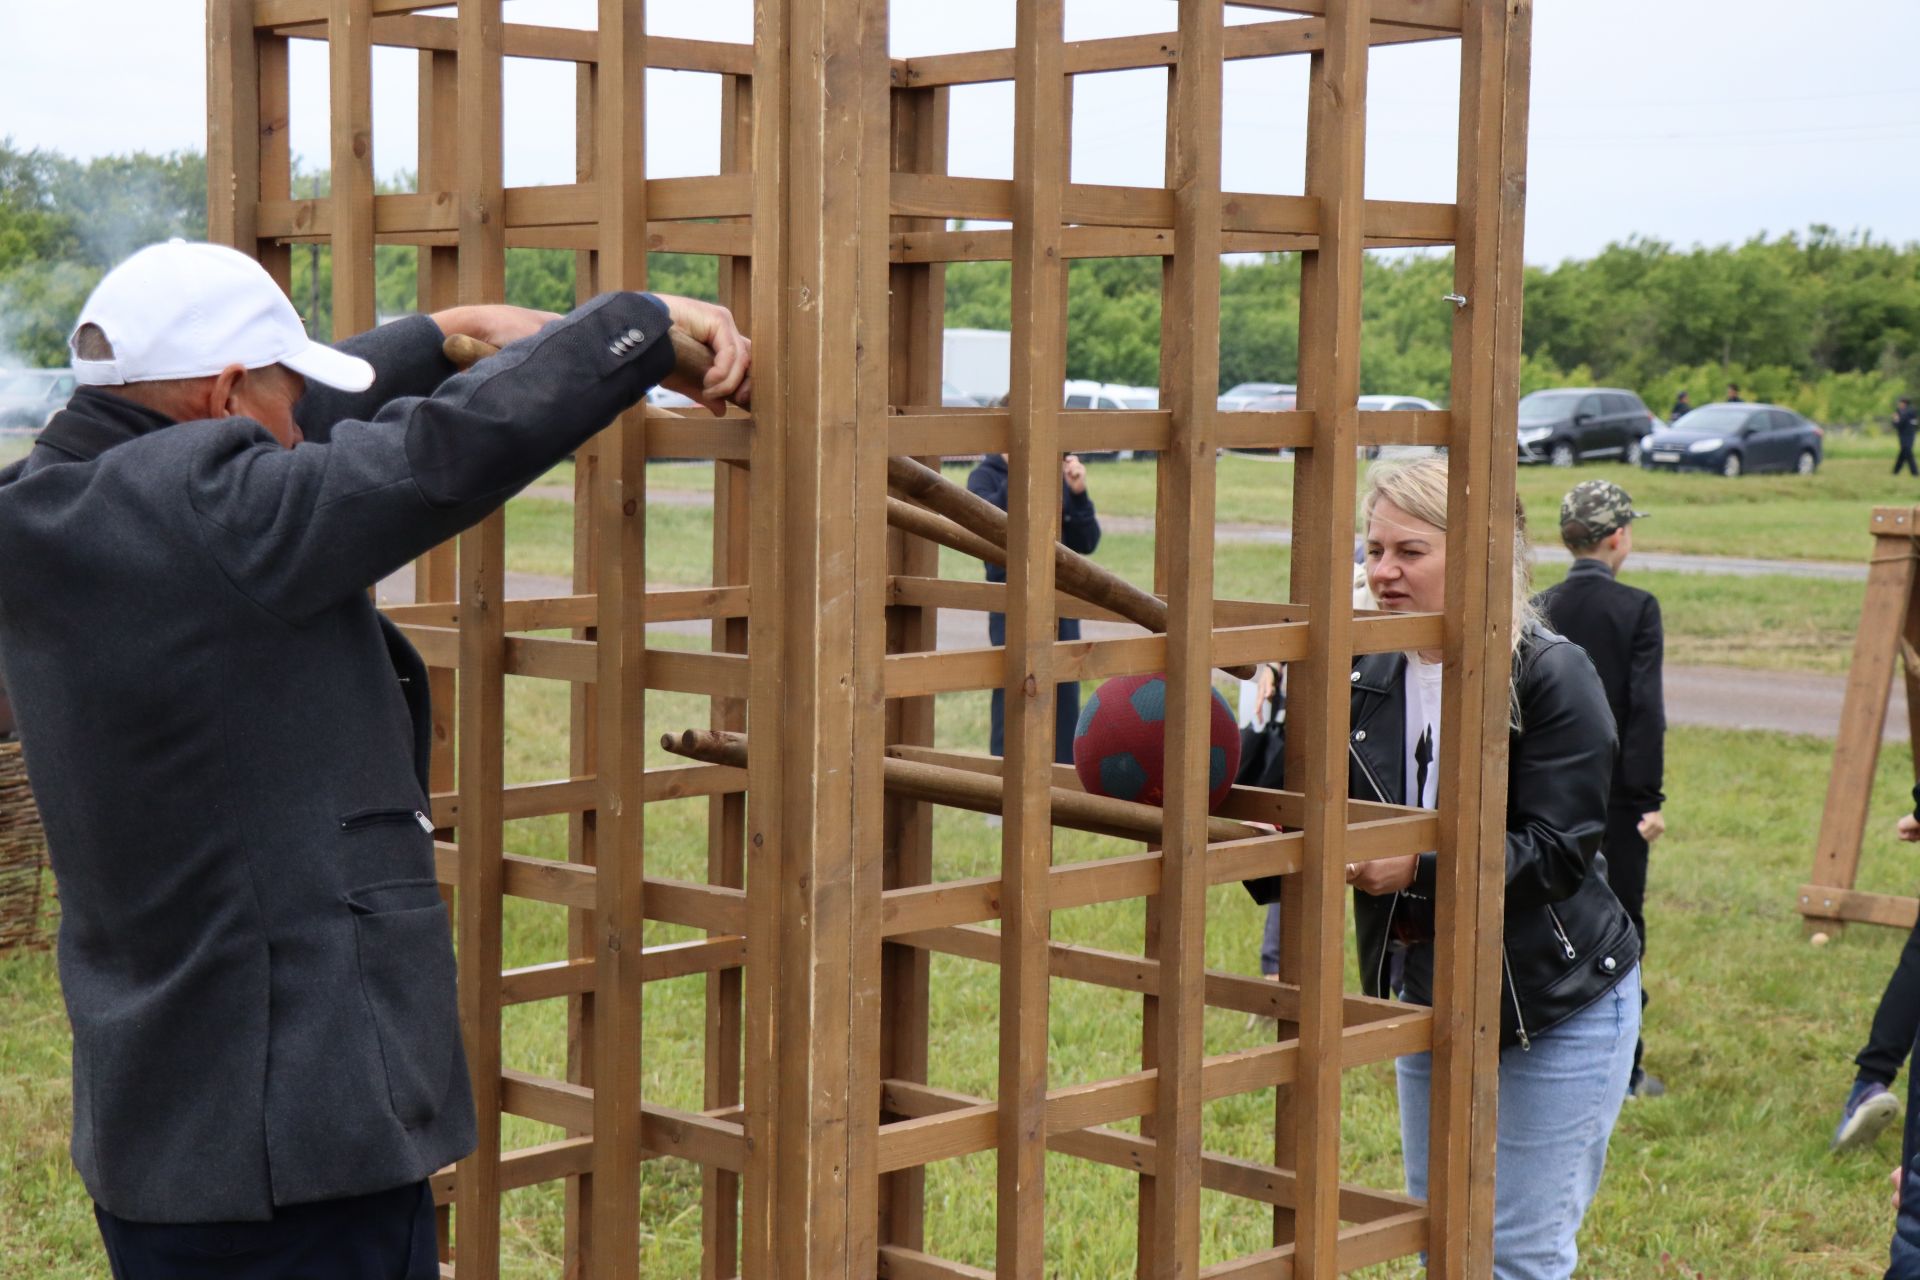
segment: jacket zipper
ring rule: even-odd
[[[1391,929],[1401,892],[1396,890],[1389,902],[1388,912],[1383,932],[1385,936],[1376,970],[1376,990],[1383,992],[1388,990],[1385,980],[1385,973],[1392,942]],[[1349,739],[1349,752],[1373,791],[1378,802],[1385,803],[1384,791],[1376,777]]]
[[[396,824],[412,821],[429,834],[434,830],[433,823],[423,811],[396,808],[360,810],[341,816],[340,829],[345,833],[379,825]]]
[[[1566,960],[1570,962],[1576,959],[1576,952],[1564,927],[1552,907],[1548,905],[1546,909],[1552,923],[1553,929],[1563,949]]]
[[[1507,947],[1503,941],[1502,950],[1502,958],[1509,995],[1515,1010],[1518,1041],[1523,1052],[1530,1052],[1530,1038],[1525,1027],[1522,1011],[1511,969]]]

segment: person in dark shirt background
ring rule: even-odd
[[[1561,508],[1561,538],[1576,559],[1565,580],[1541,594],[1538,603],[1552,628],[1584,649],[1599,674],[1615,719],[1619,743],[1610,792],[1606,832],[1602,843],[1611,886],[1630,915],[1646,954],[1644,907],[1650,845],[1666,831],[1662,813],[1665,716],[1662,685],[1663,631],[1659,603],[1649,592],[1617,582],[1617,573],[1632,549],[1631,523],[1647,514],[1634,510],[1628,493],[1610,481],[1594,480],[1580,483],[1565,496]],[[1628,1093],[1635,1098],[1664,1094],[1664,1083],[1643,1071],[1643,1044],[1637,1044]]]
[[[1062,462],[1061,540],[1069,549],[1084,555],[1092,553],[1099,544],[1101,532],[1093,502],[1089,494],[1085,466],[1078,457],[1069,453]],[[1054,757],[1057,762],[1072,763],[1072,743],[1081,705],[1078,681],[1062,681],[1057,687]],[[1009,476],[1006,456],[997,453],[985,455],[968,476],[968,489],[1005,511],[1008,507]],[[992,690],[990,738],[990,751],[997,756],[1004,755],[1005,704],[1003,688]],[[989,613],[989,640],[994,646],[1005,644],[1006,622],[1004,613]],[[1062,640],[1080,639],[1080,625],[1078,619],[1060,618],[1058,634]],[[985,570],[988,582],[1006,582],[1006,569],[989,563]]]
[[[1727,388],[1727,394],[1726,401],[1732,403],[1740,403],[1744,401],[1739,384],[1730,382]]]
[[[1899,451],[1892,473],[1898,475],[1904,465],[1913,475],[1920,476],[1920,465],[1916,465],[1913,447],[1917,431],[1920,431],[1920,423],[1910,397],[1903,396],[1898,399],[1895,417],[1892,424],[1899,443]]]
[[[1684,388],[1677,392],[1670,413],[1670,421],[1676,422],[1692,409],[1689,392]]]

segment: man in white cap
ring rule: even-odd
[[[142,250],[105,277],[84,308],[72,342],[80,390],[25,459],[0,473],[0,652],[63,900],[59,966],[74,1037],[74,1156],[117,1276],[437,1277],[429,1174],[473,1149],[476,1128],[455,1006],[454,954],[435,876],[425,772],[430,736],[425,666],[369,601],[367,588],[417,555],[482,518],[665,380],[709,401],[745,398],[750,348],[721,307],[634,292],[603,295],[563,318],[506,306],[467,307],[397,322],[331,348],[310,342],[288,301],[260,266],[232,249],[176,241]],[[453,332],[505,348],[458,375],[441,352]],[[669,320],[711,348],[713,371],[676,370]]]

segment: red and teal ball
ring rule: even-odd
[[[1159,806],[1164,804],[1164,749],[1167,690],[1162,674],[1116,677],[1103,683],[1082,707],[1073,742],[1074,766],[1084,788],[1090,793]],[[1239,764],[1239,733],[1233,713],[1219,691],[1212,689],[1208,781],[1210,811],[1218,808],[1227,796]]]

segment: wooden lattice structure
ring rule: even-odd
[[[1201,1275],[1202,1188],[1272,1205],[1272,1248],[1208,1265],[1205,1275],[1323,1277],[1427,1248],[1437,1276],[1488,1275],[1528,33],[1528,0],[1258,0],[1259,22],[1228,26],[1218,0],[1179,0],[1170,33],[1065,43],[1060,0],[1021,0],[1016,48],[895,60],[879,0],[759,0],[752,45],[646,37],[641,4],[602,0],[595,32],[505,24],[500,0],[460,0],[455,17],[421,16],[412,0],[209,0],[211,235],[255,254],[286,281],[291,243],[330,243],[337,331],[373,323],[373,246],[418,244],[421,308],[499,299],[510,246],[575,250],[581,291],[644,286],[647,250],[719,255],[721,293],[757,343],[753,417],[716,423],[627,416],[579,456],[573,593],[508,600],[498,516],[416,567],[417,603],[392,610],[434,668],[441,719],[435,804],[460,953],[461,1007],[481,1114],[479,1151],[436,1183],[451,1208],[451,1274],[495,1275],[504,1189],[566,1181],[566,1274],[634,1275],[641,1162],[669,1154],[701,1168],[705,1275],[959,1277],[989,1273],[927,1254],[926,1166],[975,1152],[997,1152],[997,1274],[1045,1273],[1044,1167],[1050,1150],[1137,1174],[1140,1275]],[[1052,838],[1074,776],[1049,762],[1055,682],[1166,670],[1170,792],[1163,831],[1114,858],[1055,866]],[[1158,450],[1157,581],[1170,606],[1168,635],[1055,643],[1057,615],[1104,616],[1054,590],[1060,452],[1096,447]],[[1386,441],[1446,444],[1453,460],[1448,614],[1355,617],[1348,596],[1358,445]],[[1452,410],[1358,415],[1361,257],[1366,246],[1456,245]],[[1439,813],[1346,801],[1350,655],[1438,645],[1449,655]],[[1165,260],[1160,410],[1063,413],[1066,260],[1126,255]],[[1370,46],[1457,40],[1462,60],[1457,201],[1423,205],[1364,199],[1365,103]],[[1432,849],[1441,857],[1435,1010],[1364,1000],[1343,991],[1344,863]],[[1303,255],[1299,410],[1217,416],[1220,255],[1276,249]],[[887,459],[1006,451],[1012,478],[1007,584],[941,577],[933,544],[889,530]],[[1340,1182],[1342,1072],[1431,1045],[1436,1054],[1432,1203]],[[1209,669],[1254,660],[1290,661],[1294,793],[1237,791],[1225,816],[1280,824],[1221,837],[1204,812]],[[1212,571],[1216,450],[1229,445],[1294,449],[1292,570],[1286,600],[1215,600]],[[1290,55],[1311,61],[1305,194],[1248,196],[1220,190],[1223,63]],[[1068,180],[1073,76],[1143,66],[1167,71],[1165,187],[1107,188]],[[945,262],[1010,259],[1015,361],[1008,409],[940,409]],[[578,183],[560,188],[503,188],[501,76],[503,56],[561,60],[578,68]],[[971,1097],[929,1085],[930,956],[937,952],[999,965],[998,1093]],[[712,584],[650,588],[643,567],[648,457],[715,458]],[[1049,1084],[1049,981],[1089,983],[1138,997],[1140,1069],[1113,1078]],[[642,134],[649,67],[718,75],[723,113],[718,176],[648,180]],[[692,975],[708,984],[702,1109],[676,1111],[643,1095],[642,984]],[[1288,951],[1279,985],[1203,966],[1208,886],[1284,872]],[[888,784],[899,763],[987,783],[1005,812],[999,874],[942,880],[928,794]],[[375,196],[370,156],[372,44],[420,50],[420,193]],[[572,777],[503,785],[504,687],[509,676],[568,684]],[[329,40],[332,194],[292,199],[287,135],[289,39]],[[1011,80],[1015,96],[1013,180],[948,177],[949,96],[956,86]],[[748,762],[645,768],[643,745],[684,723],[647,723],[648,690],[706,698],[713,728],[748,730]],[[1000,686],[1009,691],[1006,761],[933,748],[935,695]],[[709,796],[705,880],[649,876],[643,806]],[[1203,1149],[1204,1103],[1277,1088],[1272,1162],[1227,1159]],[[1140,956],[1056,943],[1049,912],[1130,898],[1146,900]],[[549,963],[502,973],[502,902],[512,896],[568,909],[567,945]],[[536,1002],[569,1025],[564,1079],[502,1064],[502,1014]],[[1277,1015],[1279,1039],[1223,1055],[1202,1053],[1208,1006]],[[934,651],[938,610],[1006,611],[1006,647]],[[565,860],[510,850],[507,823],[558,813],[571,823]],[[709,621],[706,652],[648,646],[646,623]],[[502,1112],[558,1126],[562,1140],[503,1151]],[[689,943],[641,947],[649,920],[704,932]]]
[[[1873,543],[1860,626],[1856,634],[1811,878],[1798,892],[1796,905],[1809,933],[1835,935],[1849,922],[1911,928],[1920,914],[1920,902],[1913,897],[1863,891],[1855,888],[1896,664],[1902,672],[1910,744],[1914,751],[1916,778],[1920,778],[1920,562],[1920,544],[1915,535],[1920,508],[1877,507],[1868,521]]]

